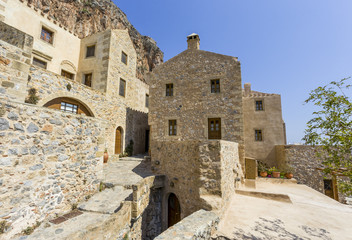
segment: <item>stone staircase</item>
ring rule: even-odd
[[[121,159],[118,161],[111,161],[106,164],[103,171],[105,189],[95,194],[87,200],[78,204],[78,208],[71,212],[55,219],[44,222],[29,236],[21,236],[16,240],[58,240],[65,239],[70,240],[93,239],[122,239],[123,228],[128,231],[131,218],[132,196],[133,191],[131,185],[136,184],[144,178],[152,175],[150,170],[141,157],[135,158]]]

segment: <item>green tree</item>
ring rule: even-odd
[[[347,176],[342,179],[338,177],[338,187],[340,191],[348,195],[352,195],[352,104],[347,93],[352,86],[349,84],[350,78],[346,78],[336,82],[334,81],[323,87],[319,87],[310,92],[309,97],[305,102],[314,104],[318,110],[313,113],[313,117],[307,124],[307,128],[303,139],[308,145],[319,146],[318,148],[317,155],[322,161],[324,167],[323,172],[327,175],[333,174]]]

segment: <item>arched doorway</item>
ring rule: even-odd
[[[175,194],[171,193],[168,198],[168,227],[170,227],[177,223],[181,220],[181,210],[179,201]]]
[[[122,143],[123,131],[121,127],[119,127],[116,129],[115,138],[115,154],[121,154],[122,152]]]

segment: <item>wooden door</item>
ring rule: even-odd
[[[211,139],[221,139],[221,119],[219,118],[209,118],[208,121],[208,138]]]
[[[177,223],[181,220],[181,212],[180,205],[178,199],[175,194],[171,193],[169,196],[168,201],[168,227],[170,227]]]
[[[121,146],[122,144],[121,137],[122,133],[121,135],[121,129],[119,126],[116,130],[115,139],[115,154],[121,154]]]

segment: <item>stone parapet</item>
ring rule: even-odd
[[[157,237],[156,236],[155,240],[187,240],[185,239],[194,240],[206,240],[211,239],[212,234],[214,233],[217,228],[218,224],[220,220],[219,218],[215,213],[203,210],[200,210],[196,212],[185,218],[181,221],[175,225],[165,231]]]

